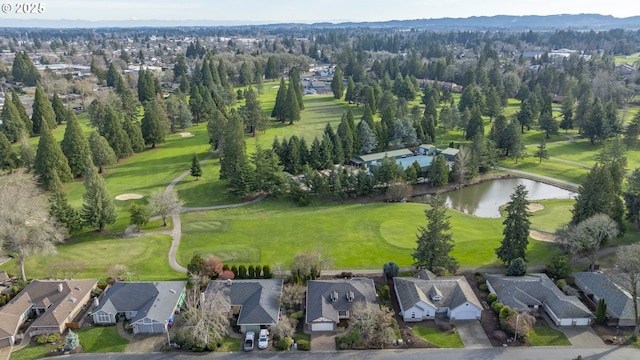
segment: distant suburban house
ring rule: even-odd
[[[12,346],[15,342],[18,335],[18,330],[30,316],[34,315],[35,319],[29,328],[29,336],[46,333],[51,334],[64,332],[68,324],[72,323],[81,311],[89,302],[92,290],[96,288],[97,280],[34,280],[6,305],[0,309],[0,347]]]
[[[357,156],[351,159],[350,163],[354,165],[359,166],[365,169],[372,169],[381,165],[383,160],[385,157],[393,160],[405,169],[409,168],[416,161],[423,171],[430,166],[433,160],[432,154],[422,154],[421,151],[427,151],[427,149],[419,150],[415,155],[413,151],[407,149],[399,149],[383,152],[367,154]]]
[[[549,316],[556,326],[585,326],[590,324],[594,316],[577,297],[565,295],[545,274],[532,274],[524,276],[508,276],[487,274],[485,278],[489,290],[497,294],[498,300],[503,304],[522,312],[526,312],[543,309]]]
[[[95,324],[103,325],[114,324],[118,321],[124,319],[129,320],[134,334],[141,333],[165,333],[168,328],[168,324],[176,311],[182,306],[186,293],[186,281],[161,281],[159,282],[117,282],[107,289],[104,296],[92,313],[92,317]]]
[[[208,297],[215,296],[223,296],[228,297],[230,307],[229,311],[231,316],[237,316],[237,323],[243,333],[247,331],[258,331],[262,328],[268,328],[277,324],[280,316],[280,301],[282,293],[283,279],[256,279],[252,280],[241,280],[211,281],[207,287],[204,295]]]
[[[300,80],[303,91],[305,94],[326,93],[332,91],[330,82],[319,80]]]
[[[541,58],[543,54],[542,52],[536,51],[528,51],[524,52],[514,52],[514,59],[518,59],[522,56],[524,59],[529,60],[537,60]]]
[[[439,153],[443,155],[446,161],[453,161],[455,160],[455,156],[459,153],[459,149],[453,148],[448,148],[443,150]]]
[[[588,299],[586,302],[595,310],[596,305],[600,299],[604,299],[607,306],[607,322],[609,325],[626,326],[635,326],[635,321],[634,304],[631,294],[625,290],[612,279],[605,274],[598,272],[577,272],[573,274],[575,279],[575,284],[584,294]],[[635,305],[640,307],[640,302]]]
[[[452,321],[459,320],[468,320],[481,319],[482,305],[463,276],[443,277],[437,277],[433,273],[422,271],[414,277],[393,277],[394,286],[400,309],[400,314],[406,322],[417,322],[435,318],[437,313],[444,314]]]
[[[379,309],[377,302],[375,287],[372,279],[366,278],[353,278],[341,280],[313,280],[307,282],[306,311],[305,323],[309,326],[311,331],[334,331],[337,325],[341,320],[350,318],[352,308],[355,303],[361,302],[374,309]]]

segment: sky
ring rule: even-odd
[[[454,17],[505,15],[538,15],[596,13],[618,17],[626,17],[640,15],[640,0],[538,0],[534,1],[512,0],[322,0],[315,1],[299,0],[43,0],[39,2],[29,0],[19,1],[35,4],[44,4],[44,12],[40,14],[28,14],[16,13],[16,3],[9,0],[1,0],[0,27],[2,19],[37,19],[56,20],[60,19],[97,21],[104,20],[203,20],[236,23],[258,24],[289,22],[310,23],[314,22],[375,21]]]

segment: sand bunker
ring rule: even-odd
[[[555,238],[554,234],[540,231],[536,230],[530,230],[530,234],[529,235],[532,239],[545,242],[555,242]]]
[[[545,207],[541,204],[537,203],[531,203],[527,206],[527,210],[532,213],[538,211],[545,209],[543,208]]]
[[[143,195],[130,193],[126,193],[128,194],[122,194],[115,197],[116,200],[126,200],[139,199],[143,198]]]
[[[193,137],[194,135],[192,133],[188,132],[182,132],[180,133],[181,137],[185,138],[186,137]]]

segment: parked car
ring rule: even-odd
[[[268,347],[269,333],[267,329],[261,329],[259,333],[258,344],[259,345],[257,345],[259,349],[265,349]]]
[[[255,332],[251,331],[250,331],[245,334],[244,347],[243,346],[244,351],[251,351],[254,349],[255,341]]]

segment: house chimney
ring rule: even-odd
[[[227,285],[230,286],[231,286],[233,282],[232,279],[227,279],[226,282]]]
[[[59,283],[57,287],[58,292],[61,293],[63,290],[63,284],[61,283]]]

